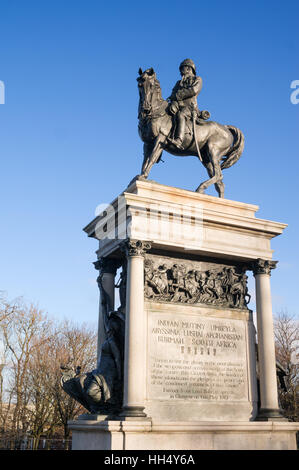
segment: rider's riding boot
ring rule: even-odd
[[[173,140],[168,139],[178,148],[184,151],[184,147],[182,145],[183,139],[184,139],[186,123],[186,119],[184,113],[182,112],[178,112],[176,117],[177,121],[177,126],[176,128],[175,139]]]
[[[168,136],[168,141],[172,143],[173,145],[182,150],[184,150],[184,147],[182,145],[182,140],[179,138],[173,139],[169,137]]]

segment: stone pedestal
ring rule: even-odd
[[[210,422],[202,421],[187,422],[181,421],[170,422],[160,421],[155,422],[138,420],[132,421],[117,421],[77,420],[69,424],[72,431],[72,449],[79,450],[153,450],[296,450],[296,432],[298,428],[298,423],[278,422],[248,422],[214,421]]]
[[[113,260],[120,265],[126,263],[126,324],[124,361],[123,406],[117,416],[109,417],[92,416],[69,423],[73,433],[73,449],[296,449],[295,436],[299,424],[284,422],[278,406],[270,285],[270,271],[277,264],[272,260],[271,239],[281,233],[287,225],[256,218],[257,206],[219,198],[161,185],[148,181],[136,181],[99,216],[85,228],[87,235],[99,239],[98,258]],[[258,399],[255,346],[256,334],[251,312],[247,307],[250,297],[247,287],[247,271],[253,271],[256,279],[257,328],[259,365],[260,403]]]

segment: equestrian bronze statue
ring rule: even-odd
[[[197,105],[197,97],[201,90],[202,84],[201,77],[197,76],[195,66],[191,59],[185,59],[180,65],[181,80],[176,83],[168,100],[162,99],[160,84],[152,67],[144,71],[139,69],[138,85],[140,98],[138,112],[139,123],[138,128],[139,134],[144,144],[144,157],[141,174],[136,176],[132,181],[147,178],[153,165],[160,161],[163,150],[175,156],[197,156],[207,170],[209,178],[198,186],[197,192],[202,193],[213,183],[220,197],[224,198],[224,187],[222,170],[230,167],[238,161],[243,151],[244,145],[244,134],[237,128],[230,125],[224,125],[208,120],[210,116],[208,111],[199,111]]]

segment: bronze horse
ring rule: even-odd
[[[196,192],[203,193],[208,186],[214,184],[219,196],[224,198],[224,187],[222,170],[230,167],[237,162],[243,152],[244,144],[244,135],[238,128],[228,125],[221,125],[216,122],[200,120],[200,123],[194,123],[193,132],[186,131],[183,142],[184,150],[180,150],[168,141],[173,125],[173,118],[168,111],[169,103],[162,98],[160,84],[153,69],[153,67],[143,72],[139,69],[138,85],[140,98],[138,112],[139,123],[138,128],[139,134],[144,144],[144,158],[141,173],[134,178],[131,183],[137,179],[146,179],[153,165],[159,161],[164,150],[173,155],[182,157],[189,156],[195,156],[199,158],[207,170],[209,178],[198,186]]]

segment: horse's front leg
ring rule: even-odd
[[[158,161],[161,155],[163,150],[162,145],[166,140],[166,136],[159,134],[156,138],[152,144],[144,144],[144,159],[140,176],[143,178],[147,178],[153,165]]]
[[[140,176],[147,178],[146,173],[150,159],[151,156],[153,152],[154,146],[154,142],[150,142],[150,143],[145,142],[143,146],[143,154],[144,156],[141,171]]]
[[[145,142],[143,148],[143,157],[144,155],[142,166],[141,173],[135,176],[130,182],[128,186],[132,185],[135,181],[139,180],[143,180],[147,178],[148,173],[147,169],[148,169],[149,160],[154,148],[154,142],[150,142],[150,143]]]

